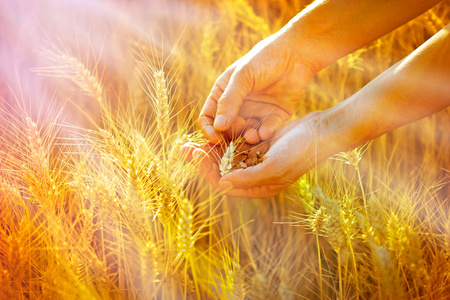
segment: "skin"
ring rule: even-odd
[[[186,144],[180,149],[187,160],[196,165],[199,170],[209,183],[229,196],[250,197],[268,199],[281,191],[297,180],[300,176],[314,166],[313,159],[315,144],[313,129],[311,121],[321,112],[314,112],[292,122],[280,129],[268,143],[263,143],[253,147],[244,145],[242,150],[251,149],[250,156],[259,151],[265,154],[265,159],[262,163],[244,170],[238,170],[221,177],[217,157],[221,157],[223,153],[222,147],[211,144],[205,144],[201,145],[192,143]],[[291,151],[294,146],[297,151]]]
[[[330,28],[331,34],[315,28],[314,45],[320,45],[323,49],[335,43],[332,51],[320,51],[320,57],[306,55],[311,47],[304,47],[303,53],[297,47],[302,36],[297,30],[308,30],[308,19],[312,25],[318,17],[323,17],[339,7],[340,1],[322,1],[315,5],[304,14],[297,17],[287,25],[287,30],[258,46],[227,70],[218,80],[220,87],[214,86],[212,93],[206,102],[200,118],[200,124],[204,133],[212,143],[205,145],[188,144],[182,147],[182,151],[188,160],[196,164],[199,170],[212,185],[231,196],[269,198],[280,192],[319,162],[338,152],[349,150],[400,126],[436,112],[450,105],[450,55],[450,38],[449,25],[403,60],[390,68],[350,98],[323,112],[315,112],[290,123],[279,130],[297,103],[295,95],[302,92],[298,87],[306,82],[309,77],[324,66],[350,51],[354,50],[389,30],[432,6],[437,1],[419,1],[418,8],[409,1],[407,6],[403,1],[387,1],[385,5],[395,10],[403,5],[409,8],[395,22],[391,20],[375,21],[379,26],[373,27],[372,23],[357,19],[355,23],[362,22],[356,33],[346,32],[356,24],[350,26],[352,14],[365,12],[365,19],[381,13],[380,1],[375,1],[378,5],[375,10],[374,1],[355,4],[356,8],[335,17],[344,23],[337,28]],[[255,144],[253,151],[259,150],[265,153],[265,162],[243,170],[236,170],[221,178],[216,157],[220,157],[222,146],[218,145],[235,124],[237,119],[249,144]],[[279,50],[291,45],[299,54],[288,56],[284,66],[276,57],[270,73],[261,62],[275,58],[267,54],[279,40]],[[220,113],[228,116],[224,126],[211,125]],[[256,128],[244,125],[248,119],[262,120]],[[297,85],[289,80],[295,73],[298,80]],[[393,17],[391,11],[384,11],[389,19]],[[281,66],[284,72],[277,71],[276,66]],[[339,43],[332,40],[338,36]],[[308,64],[303,57],[309,57]],[[283,117],[281,110],[288,114]],[[288,88],[291,83],[295,88]],[[368,10],[371,4],[373,11]],[[251,68],[244,65],[250,63]]]
[[[253,144],[268,140],[292,115],[296,106],[300,103],[302,92],[309,79],[322,69],[342,57],[364,46],[424,12],[440,1],[434,0],[319,0],[307,7],[278,32],[260,42],[247,54],[230,66],[216,81],[206,101],[199,118],[200,128],[207,139],[214,144],[231,138],[231,134],[243,131],[247,142]]]

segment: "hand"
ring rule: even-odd
[[[258,150],[265,154],[264,161],[258,165],[233,171],[221,177],[219,168],[220,160],[223,154],[222,145],[206,144],[202,145],[192,144],[185,144],[181,150],[188,160],[196,164],[203,176],[215,187],[230,196],[265,198],[270,198],[277,194],[296,181],[302,175],[314,166],[318,134],[312,121],[319,116],[321,112],[314,112],[290,123],[278,131],[270,142],[261,142],[257,146],[243,145],[243,150],[251,149],[250,156]]]
[[[221,131],[225,134],[227,139],[231,139],[242,131],[247,143],[254,144],[271,139],[273,135],[292,115],[296,106],[301,98],[302,91],[306,83],[314,74],[313,70],[299,54],[292,45],[293,41],[283,30],[256,45],[251,51],[233,64],[218,78],[201,112],[199,122],[202,131],[211,143],[218,143],[224,139]]]

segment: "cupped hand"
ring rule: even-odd
[[[245,144],[241,150],[250,150],[250,156],[258,151],[265,153],[263,162],[245,169],[234,170],[222,177],[219,170],[220,158],[223,154],[223,146],[211,144],[198,145],[190,143],[183,146],[181,150],[187,159],[197,165],[198,169],[208,182],[225,194],[230,196],[260,198],[270,198],[282,191],[297,180],[305,173],[314,166],[318,133],[313,121],[321,112],[314,112],[290,123],[278,131],[273,138],[266,142],[262,142],[255,146]]]
[[[244,137],[249,144],[256,144],[262,141],[269,140],[273,135],[292,115],[296,106],[300,100],[302,92],[306,83],[314,74],[313,69],[299,53],[294,53],[293,39],[281,31],[257,44],[252,50],[228,68],[216,81],[205,103],[200,115],[199,121],[202,132],[211,143],[218,143],[224,140],[224,135],[229,139],[239,131],[243,131]]]

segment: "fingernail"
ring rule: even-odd
[[[233,189],[233,184],[229,181],[224,181],[219,183],[219,189],[222,190],[227,191]]]
[[[219,115],[215,118],[214,125],[214,127],[222,127],[226,125],[227,121],[227,117],[224,115],[221,114]]]

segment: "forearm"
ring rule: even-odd
[[[425,117],[441,110],[450,105],[450,24],[426,42],[407,57],[383,73],[350,98],[323,112],[320,117],[315,123],[321,136],[319,141],[323,157],[342,151],[346,151],[353,148],[405,124]]]
[[[435,5],[439,0],[318,0],[306,8],[289,22],[278,34],[286,37],[293,44],[289,46],[296,48],[294,52],[309,63],[311,68],[316,72],[344,56],[364,46],[416,17]]]

